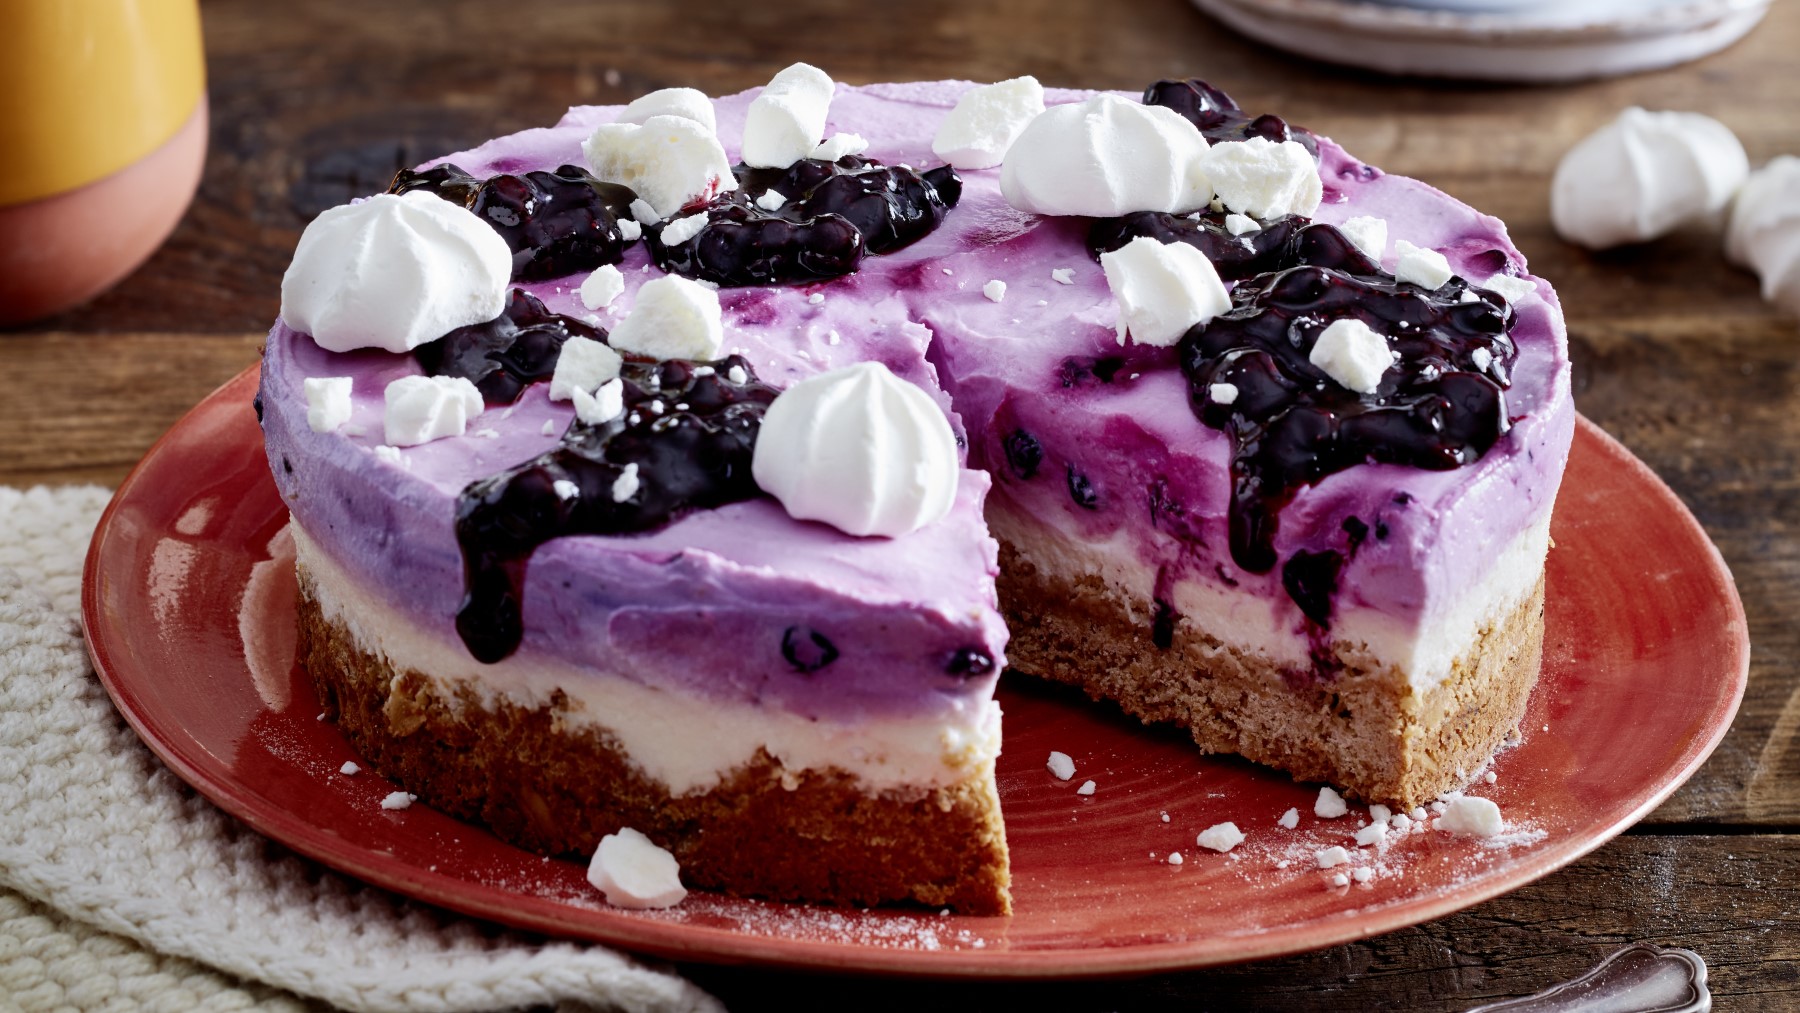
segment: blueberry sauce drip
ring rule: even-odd
[[[529,384],[551,379],[564,342],[575,335],[605,343],[606,331],[548,310],[543,303],[524,289],[514,289],[503,312],[493,320],[458,328],[413,350],[427,374],[465,378],[474,383],[488,405],[512,404]]]
[[[960,199],[962,183],[949,165],[922,172],[902,166],[888,166],[853,155],[834,162],[806,158],[784,169],[754,169],[741,164],[733,168],[739,185],[698,210],[708,218],[697,234],[678,244],[664,245],[659,228],[647,231],[646,242],[657,264],[665,271],[730,287],[825,280],[853,273],[866,255],[885,253],[908,245],[934,230]],[[772,211],[756,202],[772,189],[786,200]]]
[[[1291,599],[1296,603],[1306,617],[1319,627],[1328,627],[1339,578],[1345,559],[1344,554],[1334,550],[1315,552],[1300,550],[1282,565],[1282,582]]]
[[[538,280],[563,277],[621,261],[626,244],[617,226],[636,194],[629,187],[600,181],[576,165],[564,165],[553,171],[532,171],[523,175],[503,174],[480,181],[457,166],[447,163],[422,171],[400,170],[387,190],[394,195],[422,189],[467,208],[496,230],[513,252],[513,279]]]
[[[1318,154],[1317,138],[1310,131],[1292,126],[1274,115],[1249,116],[1227,93],[1196,78],[1183,80],[1161,80],[1148,87],[1142,98],[1142,104],[1170,108],[1192,123],[1210,142],[1241,141],[1260,136],[1275,143],[1291,140],[1301,143],[1317,158]]]
[[[752,452],[764,412],[778,391],[756,379],[748,361],[736,355],[716,362],[626,362],[622,368],[625,410],[618,418],[597,425],[575,421],[554,449],[467,487],[458,499],[455,528],[464,559],[466,592],[455,626],[473,657],[493,664],[516,650],[522,635],[521,595],[528,558],[544,542],[567,535],[632,533],[655,529],[688,512],[752,498],[760,493],[751,475]],[[818,653],[804,654],[821,667],[837,656],[835,647],[814,633],[806,639]],[[733,370],[741,370],[744,382],[732,382]]]
[[[1152,642],[1158,649],[1167,650],[1172,647],[1175,624],[1180,616],[1169,602],[1159,597],[1154,600],[1155,607],[1152,619]]]
[[[1366,271],[1361,255],[1339,267],[1308,263],[1241,282],[1232,292],[1233,309],[1212,321],[1192,328],[1178,345],[1179,364],[1188,382],[1191,406],[1204,424],[1231,434],[1233,487],[1229,523],[1232,558],[1247,572],[1268,573],[1277,563],[1274,545],[1280,511],[1301,488],[1357,464],[1375,461],[1443,471],[1477,461],[1510,427],[1505,398],[1516,350],[1508,334],[1515,319],[1507,302],[1456,277],[1435,292]],[[1354,317],[1385,336],[1400,358],[1370,395],[1340,386],[1307,358],[1318,336],[1332,321]],[[1328,624],[1338,564],[1301,552],[1283,568],[1283,584],[1305,614],[1321,627]],[[1216,383],[1232,383],[1239,393],[1229,406],[1213,401],[1209,389]],[[1345,532],[1359,546],[1368,530],[1360,520]]]

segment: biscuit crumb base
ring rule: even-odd
[[[1418,697],[1403,675],[1357,648],[1335,650],[1343,671],[1325,680],[1289,673],[1260,659],[1239,654],[1213,635],[1177,622],[1170,648],[1158,649],[1152,641],[1150,601],[1127,604],[1097,575],[1069,581],[1044,574],[1019,549],[1003,541],[997,585],[1011,635],[1007,653],[1011,668],[1082,688],[1094,699],[1115,701],[1124,711],[1149,723],[1168,722],[1188,729],[1203,752],[1235,754],[1289,772],[1296,780],[1332,784],[1351,796],[1408,810],[1464,785],[1456,772],[1481,769],[1519,724],[1541,667],[1544,580],[1510,615],[1481,633],[1444,682]]]
[[[310,576],[302,566],[298,612],[300,655],[330,719],[336,720],[367,765],[439,811],[484,824],[502,839],[533,852],[588,860],[602,836],[632,826],[676,855],[685,885],[735,895],[852,906],[907,902],[974,915],[1010,914],[1009,875],[1004,833],[992,770],[950,786],[868,794],[854,776],[836,769],[789,772],[763,751],[712,790],[676,797],[642,773],[602,730],[564,723],[560,693],[549,705],[531,710],[502,700],[485,707],[471,687],[458,687],[450,700],[422,672],[394,670],[384,658],[362,648],[346,627],[323,618]]]

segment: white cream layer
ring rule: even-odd
[[[1541,576],[1549,544],[1549,510],[1495,557],[1485,577],[1456,596],[1446,596],[1415,621],[1405,621],[1371,608],[1343,607],[1333,616],[1333,642],[1366,649],[1375,659],[1404,673],[1415,692],[1422,693],[1448,679],[1458,658],[1468,655],[1481,633],[1509,616],[1533,592]],[[1047,528],[1040,519],[1023,516],[1001,496],[989,496],[987,518],[993,536],[1010,545],[1049,579],[1072,582],[1091,575],[1105,581],[1114,599],[1142,612],[1134,617],[1148,627],[1152,619],[1156,567],[1145,562],[1134,541],[1122,531],[1105,540],[1091,541]],[[1309,667],[1309,643],[1296,622],[1294,609],[1286,602],[1208,582],[1182,580],[1174,587],[1171,605],[1186,623],[1217,638],[1232,650],[1279,668]]]
[[[710,790],[765,749],[788,773],[833,768],[854,775],[870,790],[947,786],[991,770],[1001,746],[1001,711],[992,699],[941,717],[872,718],[855,721],[818,721],[766,707],[710,700],[640,683],[618,673],[580,668],[550,659],[513,657],[491,666],[473,660],[461,643],[423,630],[350,578],[295,523],[292,527],[298,565],[311,578],[313,594],[326,620],[346,629],[362,649],[381,656],[398,672],[414,671],[428,676],[445,699],[456,700],[458,689],[469,688],[485,707],[502,700],[527,708],[547,706],[560,689],[568,705],[557,717],[571,727],[600,729],[649,776],[678,796]]]

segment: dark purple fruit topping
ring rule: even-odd
[[[1353,465],[1374,461],[1445,471],[1478,460],[1510,427],[1505,401],[1515,349],[1508,335],[1514,319],[1508,304],[1456,278],[1432,293],[1384,275],[1356,275],[1322,266],[1300,266],[1242,281],[1232,292],[1233,310],[1187,332],[1177,349],[1194,411],[1206,425],[1228,432],[1234,441],[1230,537],[1233,559],[1245,570],[1266,574],[1277,562],[1273,546],[1280,511],[1300,488]],[[1318,336],[1332,321],[1354,317],[1385,336],[1400,357],[1372,394],[1361,394],[1339,385],[1307,359]],[[1284,584],[1311,596],[1324,582],[1305,572],[1289,579],[1284,570]],[[1209,389],[1220,382],[1235,385],[1238,394],[1230,405],[1213,401]],[[1329,607],[1298,594],[1294,598],[1310,618],[1329,615]]]
[[[1152,618],[1152,643],[1160,649],[1167,650],[1172,646],[1175,625],[1179,615],[1170,603],[1161,598],[1156,598],[1154,612]]]
[[[658,528],[686,512],[753,498],[759,493],[751,474],[752,453],[764,412],[778,391],[756,379],[748,361],[736,355],[716,362],[626,362],[622,369],[625,410],[618,418],[596,425],[575,421],[555,449],[466,488],[457,501],[456,532],[464,557],[466,594],[455,625],[472,655],[485,663],[497,662],[517,649],[521,634],[521,590],[529,557],[540,544],[565,535],[634,533]],[[743,383],[730,380],[734,370],[742,370]]]
[[[1102,253],[1119,249],[1138,237],[1149,237],[1165,244],[1181,242],[1195,247],[1208,257],[1223,280],[1240,280],[1260,274],[1306,264],[1329,267],[1355,274],[1378,274],[1381,269],[1333,226],[1312,222],[1300,216],[1287,216],[1262,223],[1262,230],[1234,236],[1225,228],[1225,212],[1208,212],[1195,216],[1153,212],[1139,212],[1117,218],[1097,219],[1089,229],[1088,252],[1097,260]]]
[[[1125,357],[1116,355],[1090,358],[1070,357],[1063,360],[1059,367],[1059,377],[1062,388],[1079,387],[1092,382],[1110,385],[1126,363]]]
[[[1099,494],[1088,477],[1077,470],[1073,464],[1068,464],[1066,472],[1067,487],[1072,500],[1079,506],[1088,510],[1098,510]]]
[[[425,190],[470,209],[505,239],[513,253],[513,279],[536,280],[563,277],[620,261],[626,246],[616,222],[627,214],[635,193],[627,187],[600,181],[579,167],[565,164],[554,171],[532,171],[522,175],[502,174],[480,181],[455,165],[445,164],[421,171],[401,170],[390,185],[389,194]]]
[[[839,652],[831,640],[822,634],[807,627],[793,626],[784,631],[780,650],[785,660],[798,672],[812,673],[830,664],[839,657]]]
[[[1328,627],[1344,558],[1340,552],[1329,550],[1315,553],[1302,550],[1295,553],[1282,567],[1282,582],[1291,599],[1297,604],[1305,616],[1320,627]]]
[[[513,403],[529,384],[551,379],[563,345],[573,335],[604,342],[607,338],[606,331],[548,310],[541,301],[523,289],[514,289],[502,314],[491,321],[455,329],[443,337],[416,348],[413,353],[428,374],[466,378],[474,383],[489,405]]]
[[[946,671],[952,675],[964,678],[973,678],[985,675],[993,670],[994,661],[991,655],[979,648],[966,647],[954,651],[945,667]]]
[[[702,208],[708,223],[683,243],[663,245],[659,228],[649,231],[646,241],[657,265],[667,271],[729,287],[815,281],[843,276],[856,270],[865,254],[881,254],[906,246],[934,230],[961,197],[961,181],[948,165],[922,173],[909,168],[886,166],[851,155],[834,162],[806,158],[785,169],[753,169],[741,164],[733,168],[739,185]],[[755,203],[771,189],[787,200],[772,212]]]
[[[1044,454],[1041,443],[1034,436],[1022,429],[1015,431],[1004,440],[1004,450],[1010,468],[1015,476],[1021,480],[1029,480],[1035,475],[1042,462]]]
[[[1248,140],[1253,137],[1262,137],[1276,143],[1291,140],[1299,142],[1317,157],[1317,138],[1309,131],[1291,126],[1280,118],[1272,115],[1249,117],[1228,94],[1197,78],[1184,80],[1162,80],[1148,87],[1142,98],[1143,104],[1170,108],[1191,122],[1212,142]]]

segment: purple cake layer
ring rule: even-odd
[[[1226,549],[1229,438],[1195,419],[1172,350],[1137,350],[1111,382],[1064,383],[1066,360],[1118,355],[1111,293],[1083,244],[1087,220],[1040,219],[1011,209],[998,194],[998,170],[963,172],[963,198],[937,231],[904,250],[867,259],[858,274],[819,285],[723,291],[727,349],[750,357],[762,379],[779,387],[816,372],[872,357],[928,389],[947,388],[969,437],[971,467],[993,470],[1008,508],[1095,542],[1119,535],[1163,579],[1230,586],[1290,608],[1278,574],[1244,574]],[[694,515],[648,535],[560,538],[535,553],[526,582],[522,657],[548,657],[617,671],[705,696],[763,702],[815,718],[931,712],[989,698],[997,671],[972,679],[947,673],[948,658],[969,647],[1001,660],[1006,635],[994,601],[995,546],[981,522],[987,476],[966,470],[952,515],[903,539],[858,539],[790,518],[769,498]],[[512,408],[487,411],[464,436],[403,451],[404,467],[377,459],[384,384],[419,369],[409,356],[329,353],[279,324],[270,335],[263,380],[266,437],[277,480],[298,521],[322,549],[427,629],[454,643],[463,568],[450,521],[462,486],[548,449],[573,413],[535,386]],[[1543,518],[1565,463],[1573,423],[1564,335],[1553,293],[1544,283],[1519,313],[1511,431],[1476,464],[1445,473],[1370,464],[1338,473],[1301,492],[1283,512],[1277,553],[1342,547],[1344,517],[1354,516],[1386,533],[1356,554],[1343,573],[1338,603],[1417,625],[1436,600],[1479,581],[1486,560]],[[1389,219],[1393,237],[1443,251],[1456,271],[1476,283],[1526,266],[1501,225],[1421,183],[1371,170],[1324,142],[1325,223],[1371,214]],[[851,131],[870,140],[867,156],[889,163],[934,166],[929,141],[966,82],[839,87],[826,132]],[[554,128],[527,130],[445,158],[478,176],[581,164],[580,142],[620,107],[576,107]],[[307,429],[301,383],[306,376],[355,377],[355,415],[345,431],[318,435]],[[843,654],[828,670],[802,675],[779,652],[783,633],[796,626],[824,633]],[[636,244],[622,263],[628,291],[597,317],[608,327],[629,311],[636,287],[659,273]],[[1034,479],[1007,470],[1002,441],[1021,428],[1043,443],[1045,458]],[[751,92],[716,100],[720,140],[735,159]],[[586,318],[572,279],[524,285],[556,311]],[[1065,475],[1073,468],[1096,494],[1091,509],[1073,501]],[[999,304],[981,294],[990,278],[1009,285]],[[1049,103],[1076,101],[1091,93],[1051,90]],[[1073,285],[1051,280],[1056,268],[1073,268]]]
[[[808,717],[850,719],[966,708],[989,698],[1004,659],[1005,629],[995,607],[996,547],[981,521],[988,476],[964,470],[953,510],[945,520],[900,539],[851,537],[825,525],[792,520],[772,499],[762,498],[688,516],[658,531],[626,536],[580,536],[554,540],[533,554],[524,587],[525,636],[517,657],[558,659],[717,699],[770,704]],[[470,423],[468,435],[402,450],[403,465],[384,461],[371,451],[381,443],[384,386],[398,377],[423,372],[411,356],[381,352],[331,353],[279,323],[269,336],[262,381],[265,439],[277,484],[300,526],[325,553],[422,628],[457,644],[454,617],[464,589],[462,561],[452,524],[458,495],[466,485],[551,448],[572,419],[571,405],[547,400],[547,384],[534,385],[512,406],[491,409]],[[848,278],[816,306],[807,299],[818,287],[726,291],[726,348],[746,354],[763,378],[780,386],[829,367],[873,358],[928,390],[936,390],[932,367],[923,359],[928,334],[909,321],[898,299],[844,297],[862,281]],[[319,435],[307,426],[304,378],[347,375],[353,379],[353,418],[339,431]],[[828,669],[799,673],[782,654],[783,639],[794,629],[826,637],[840,654]],[[624,262],[629,289],[600,315],[607,324],[628,312],[636,286],[656,274],[640,244]],[[557,312],[587,316],[567,282],[525,285]],[[974,675],[949,671],[958,655],[970,649],[994,660],[988,670]]]

